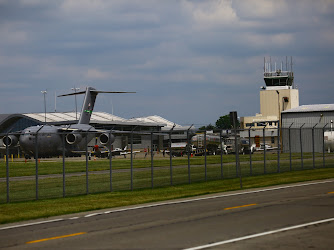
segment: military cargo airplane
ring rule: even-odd
[[[74,153],[80,151],[86,150],[87,144],[98,135],[100,143],[103,145],[111,145],[115,139],[114,135],[108,130],[97,130],[89,124],[93,110],[97,95],[100,93],[136,93],[134,92],[125,92],[103,91],[99,91],[91,87],[87,87],[85,91],[71,93],[58,96],[57,97],[74,95],[85,94],[85,96],[78,124],[57,126],[49,125],[42,125],[29,127],[15,134],[10,134],[6,135],[2,138],[3,146],[11,148],[19,145],[27,158],[34,157],[45,157],[58,156],[62,154],[64,148],[66,154]]]

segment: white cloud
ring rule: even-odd
[[[73,0],[66,0],[61,3],[61,8],[64,12],[73,13],[78,13],[85,14],[90,12],[103,11],[107,8],[111,1],[95,0],[79,0],[81,1]]]
[[[111,77],[111,73],[107,72],[103,72],[97,69],[89,69],[84,73],[84,77],[89,80],[94,80],[109,79],[107,78]]]
[[[49,4],[44,0],[20,0],[20,4],[28,6],[44,5],[45,5]]]
[[[26,31],[22,30],[22,28],[20,27],[22,24],[23,23],[11,22],[13,23],[0,24],[0,29],[1,37],[0,44],[9,45],[17,44],[21,44],[27,41],[28,41],[28,35]]]
[[[287,11],[289,7],[286,1],[287,0],[277,0],[273,1],[265,0],[246,0],[248,1],[240,0],[234,0],[233,3],[234,9],[239,17],[242,19],[247,18],[268,18],[272,19],[274,17],[280,16],[284,16]]]
[[[232,6],[232,0],[212,0],[210,1],[197,2],[193,2],[187,1],[183,2],[183,6],[186,11],[190,12],[194,21],[199,25],[202,26],[212,25],[213,26],[226,25],[237,20],[236,14]]]
[[[295,35],[287,33],[269,34],[249,33],[244,35],[243,34],[244,41],[250,45],[251,47],[258,48],[262,48],[281,47],[285,47],[291,44],[295,41],[294,36]]]
[[[10,90],[25,89],[29,87],[30,86],[28,86],[24,83],[15,83],[11,82],[13,83],[0,82],[0,91],[1,89],[4,90],[12,89]]]

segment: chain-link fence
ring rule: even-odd
[[[245,130],[229,131],[225,130],[213,131],[174,131],[116,132],[115,134],[124,148],[116,148],[110,144],[97,142],[97,133],[83,132],[75,132],[75,137],[81,140],[77,142],[72,138],[67,138],[68,134],[64,132],[55,134],[37,133],[29,134],[32,146],[22,150],[21,139],[22,134],[14,133],[0,134],[1,142],[0,177],[0,203],[63,197],[104,192],[150,188],[230,178],[239,178],[242,187],[242,177],[316,168],[332,167],[334,162],[332,132],[323,128],[319,129],[312,128],[250,129]]]

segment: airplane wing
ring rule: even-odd
[[[97,93],[137,93],[135,92],[130,92],[114,91],[102,91],[94,90],[90,90],[90,92]],[[59,95],[58,97],[68,96],[77,95],[84,94],[86,93],[86,89],[85,91],[76,92],[67,94]]]

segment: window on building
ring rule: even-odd
[[[142,142],[142,140],[141,135],[138,135],[134,134],[133,137],[133,144],[141,144]],[[130,137],[129,139],[131,140]],[[130,142],[131,144],[131,141]]]
[[[266,126],[266,122],[259,122],[258,121],[257,126]]]
[[[271,143],[274,144],[275,142],[275,137],[271,137]]]

